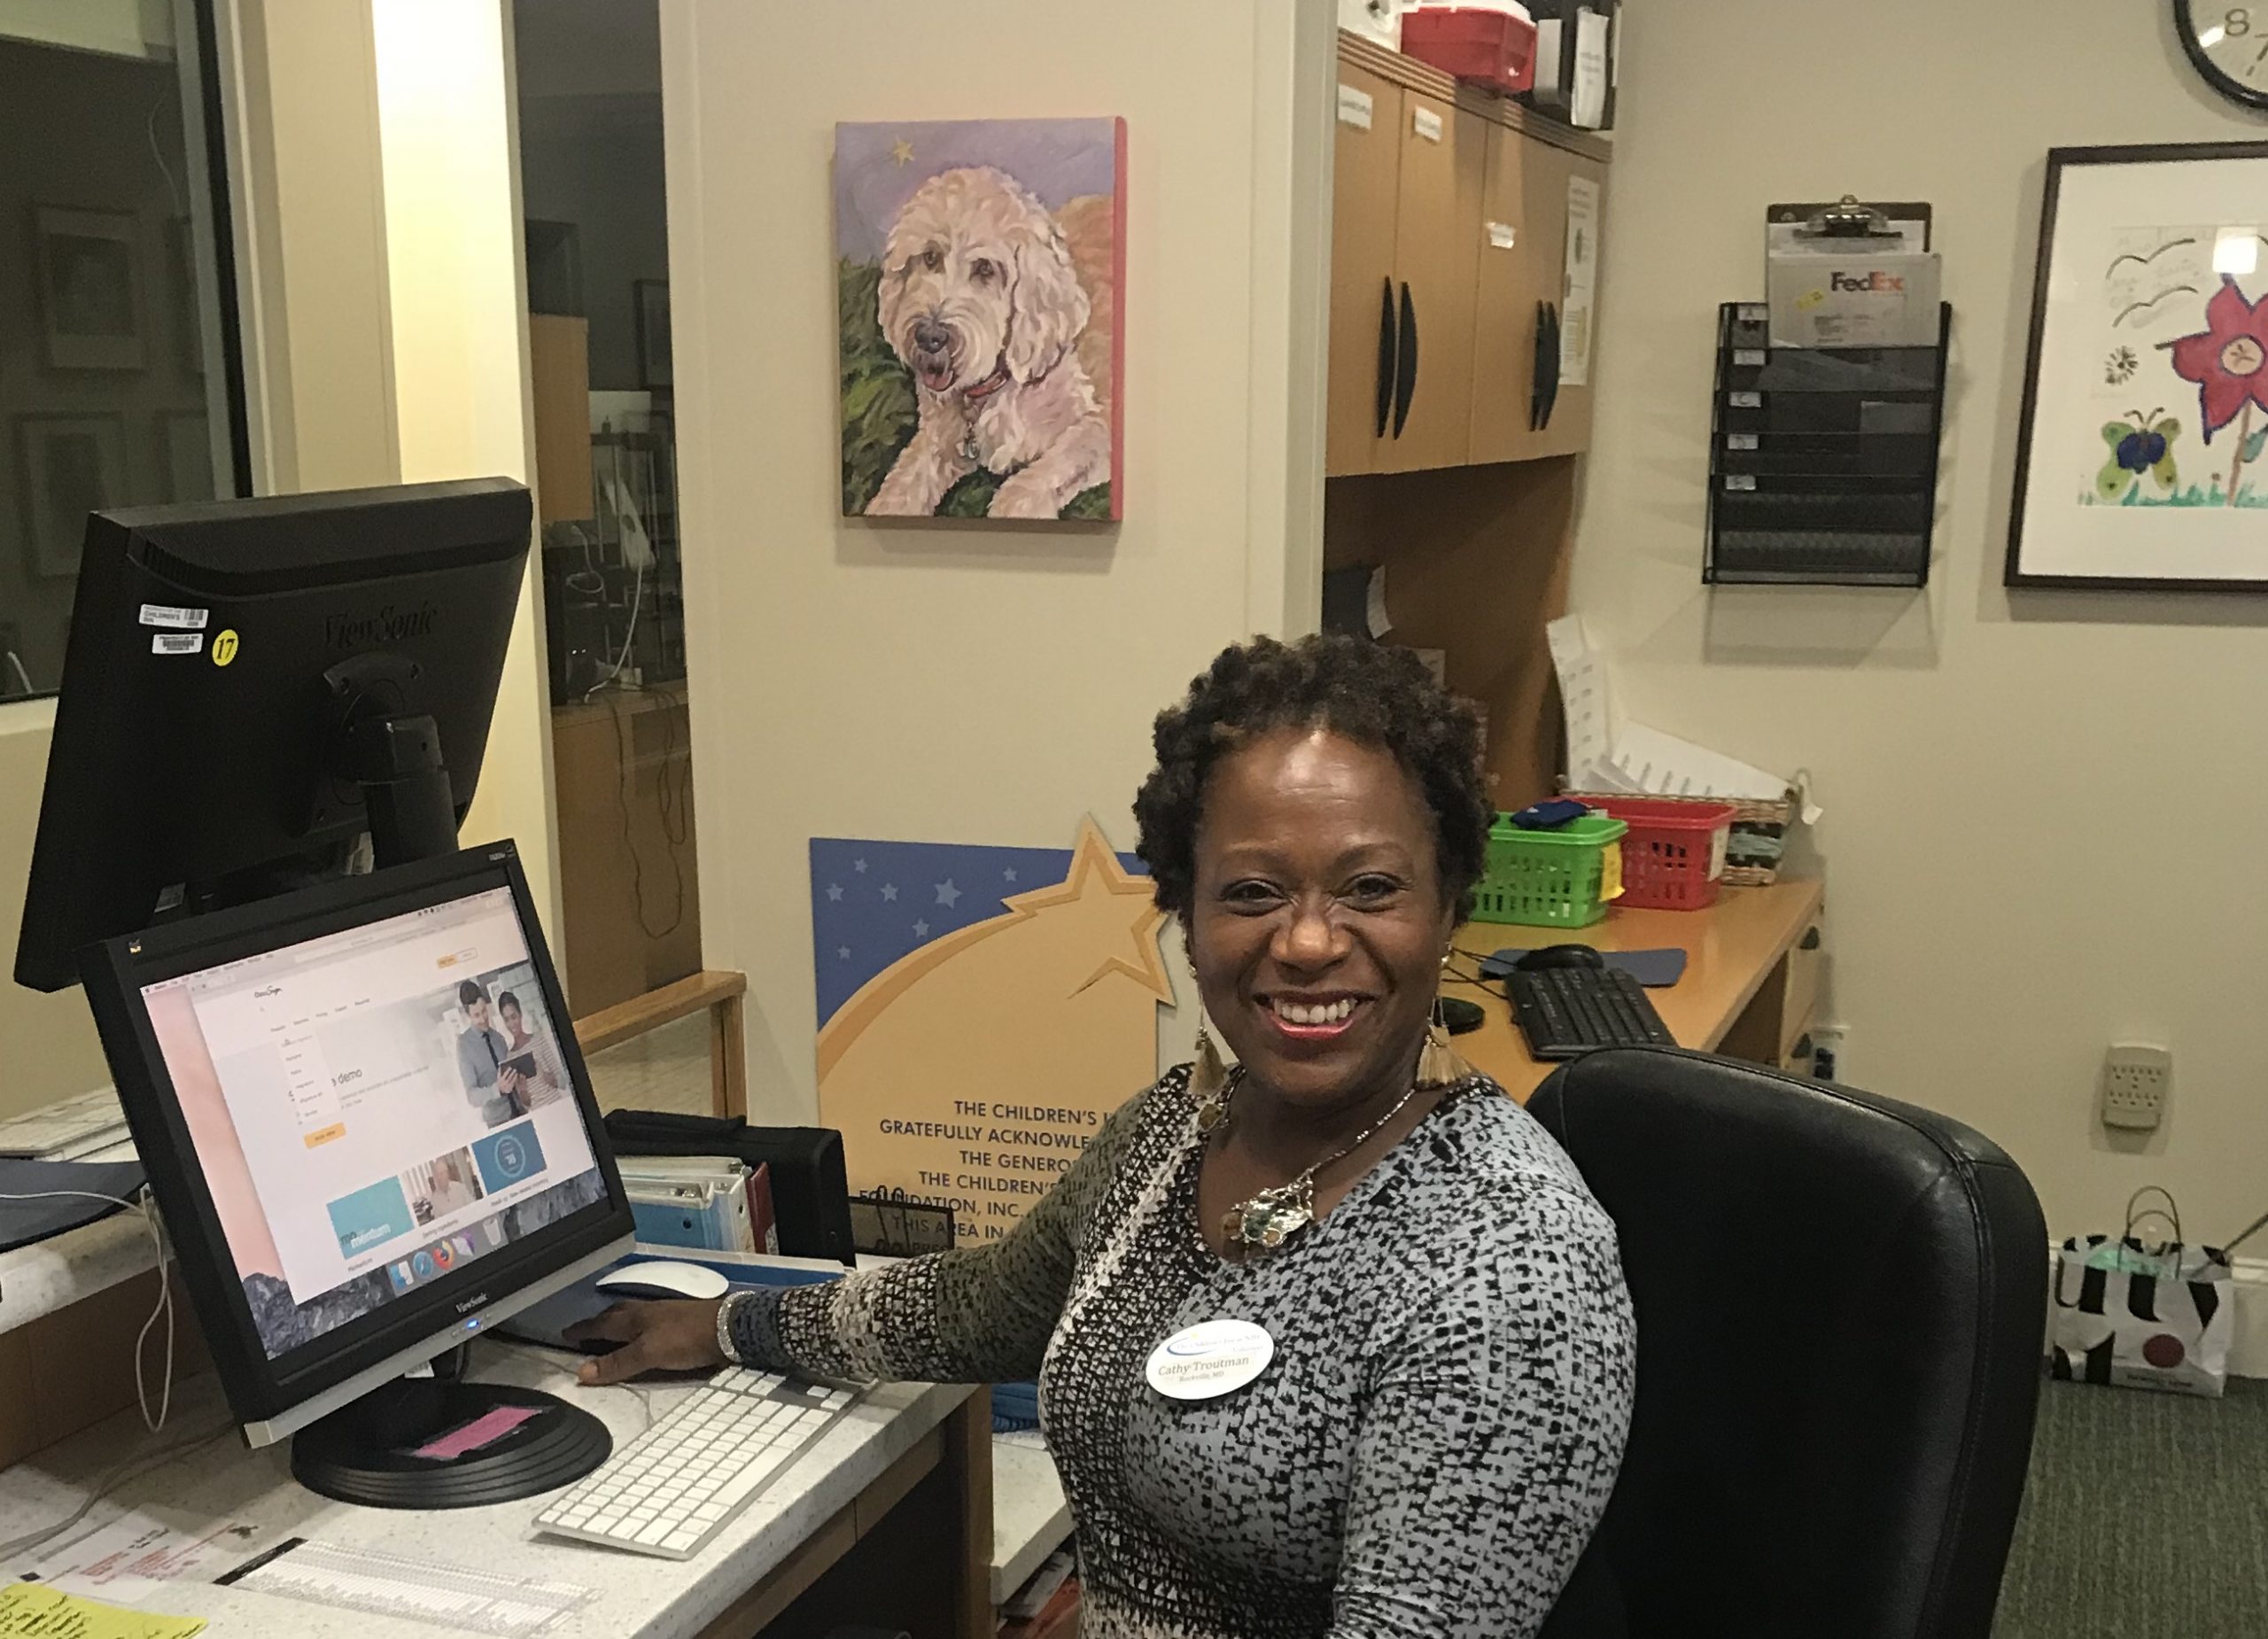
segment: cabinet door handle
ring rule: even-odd
[[[1398,440],[1404,429],[1414,398],[1418,366],[1418,340],[1416,315],[1409,284],[1404,281],[1401,290],[1398,352],[1393,434]]]
[[[1386,435],[1394,400],[1396,376],[1396,332],[1393,279],[1388,276],[1383,283],[1375,395],[1375,437],[1382,438]]]
[[[1549,322],[1549,338],[1545,349],[1547,380],[1542,400],[1542,428],[1548,431],[1554,410],[1561,383],[1561,316],[1557,303],[1547,303],[1546,307]]]

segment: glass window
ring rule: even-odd
[[[52,692],[58,687],[86,515],[97,509],[245,493],[242,377],[234,317],[213,53],[213,0],[0,0],[0,702]]]

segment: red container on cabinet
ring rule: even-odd
[[[1463,80],[1508,94],[1530,89],[1534,79],[1537,32],[1535,25],[1503,12],[1476,7],[1428,8],[1408,11],[1402,18],[1402,51],[1406,54]]]

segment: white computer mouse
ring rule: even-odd
[[[690,1262],[657,1260],[637,1262],[605,1274],[595,1283],[597,1291],[609,1296],[638,1299],[682,1299],[708,1300],[720,1298],[730,1289],[727,1278],[715,1270]]]

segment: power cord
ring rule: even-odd
[[[43,1545],[80,1524],[103,1499],[120,1486],[150,1473],[179,1457],[200,1450],[231,1433],[236,1425],[228,1419],[207,1432],[182,1437],[170,1444],[119,1463],[100,1478],[79,1507],[65,1520],[0,1543],[0,1564]]]
[[[538,1346],[510,1342],[492,1335],[485,1341],[500,1351],[530,1360],[549,1372],[566,1378],[583,1387],[577,1372],[554,1357],[554,1351]],[[640,1402],[642,1420],[640,1433],[643,1433],[652,1427],[656,1417],[650,1389],[633,1383],[599,1386],[619,1390],[631,1395]]]
[[[0,1200],[25,1201],[54,1199],[93,1200],[106,1202],[128,1211],[141,1210],[151,1234],[159,1279],[159,1301],[137,1335],[135,1348],[136,1400],[147,1431],[153,1435],[161,1432],[168,1418],[175,1363],[176,1325],[168,1266],[170,1260],[161,1220],[152,1194],[145,1188],[135,1201],[96,1192],[58,1190],[19,1193],[0,1192]],[[148,1388],[143,1363],[150,1334],[161,1317],[166,1324],[164,1366],[158,1411],[153,1418],[151,1411]]]

